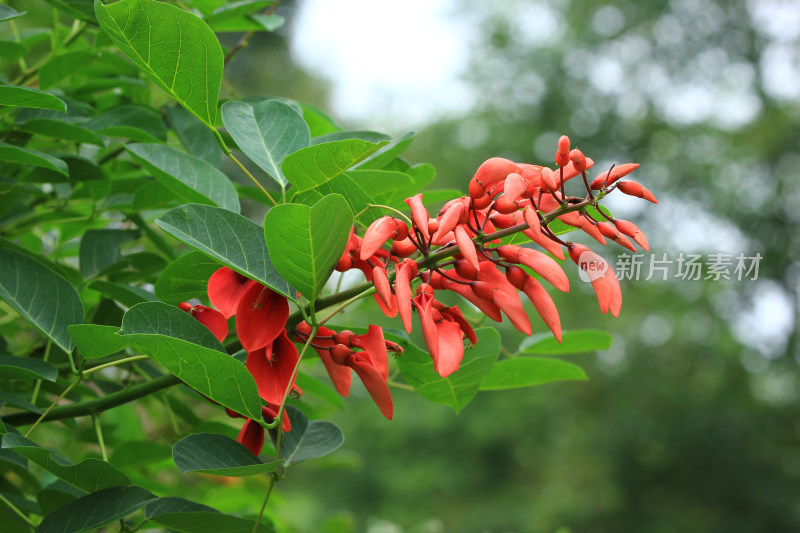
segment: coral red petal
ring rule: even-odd
[[[237,335],[243,347],[248,353],[265,347],[276,339],[285,326],[289,313],[289,307],[287,299],[283,296],[259,284],[254,284],[245,291],[240,300],[236,312],[236,327]]]
[[[378,370],[385,380],[388,380],[388,354],[382,327],[374,325],[369,325],[368,332],[363,335],[357,335],[353,337],[352,342],[353,346],[360,348],[369,354],[372,365]]]
[[[441,377],[446,377],[459,369],[464,354],[463,333],[460,325],[454,321],[443,320],[437,326],[439,342],[438,355],[438,367],[436,370]]]
[[[220,342],[224,341],[228,334],[228,323],[222,313],[214,309],[198,305],[191,310],[191,314],[200,322],[208,328]]]
[[[370,395],[382,413],[386,418],[391,420],[393,416],[393,403],[390,391],[387,383],[378,370],[374,368],[366,356],[361,353],[354,353],[347,359],[346,364],[356,372]]]
[[[239,442],[249,449],[254,455],[259,455],[263,447],[264,439],[264,428],[256,421],[251,419],[247,419],[244,424],[238,435],[237,440]]]
[[[227,320],[236,313],[239,300],[248,288],[258,283],[250,279],[227,267],[222,267],[215,272],[209,279],[207,288],[209,298],[213,306],[221,312]]]
[[[545,323],[558,341],[560,343],[562,339],[562,333],[560,319],[557,308],[551,297],[540,283],[532,277],[528,276],[523,285],[523,291],[528,297]]]
[[[290,341],[284,330],[270,347],[248,353],[246,365],[256,382],[261,398],[270,403],[279,405],[282,401],[298,359],[297,347]]]

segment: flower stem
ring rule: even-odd
[[[25,435],[25,438],[28,438],[35,429],[46,417],[55,406],[76,386],[83,380],[79,377],[69,385],[53,402],[39,417],[35,422],[28,430]]]
[[[4,503],[17,515],[30,527],[33,529],[36,527],[34,523],[19,509],[12,503],[0,493],[0,500]]]
[[[267,492],[254,527],[251,533],[257,533],[264,513],[272,491],[276,482],[276,475],[273,473],[270,477]]]
[[[39,394],[42,382],[42,379],[37,379],[34,388],[31,399],[31,403],[35,405]],[[46,362],[48,361],[51,350],[52,345],[52,341],[48,340],[43,357],[43,361]]]
[[[107,451],[105,445],[101,427],[98,414],[93,414],[92,417],[93,423],[97,436],[99,446],[101,451],[101,455],[104,461],[108,462],[108,458]]]

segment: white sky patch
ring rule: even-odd
[[[407,0],[403,2],[389,2],[370,0],[343,0],[336,2],[317,0],[304,0],[300,5],[290,43],[294,58],[306,68],[322,75],[332,84],[332,107],[344,120],[373,125],[389,122],[399,128],[414,129],[455,111],[463,113],[474,103],[467,86],[456,80],[468,61],[468,27],[451,15],[453,0]]]

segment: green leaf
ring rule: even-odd
[[[120,485],[127,485],[131,482],[125,475],[112,465],[99,459],[90,458],[74,464],[53,454],[48,450],[21,436],[13,433],[8,433],[3,436],[2,448],[12,450],[32,462],[40,466],[58,478],[75,487],[85,492],[93,492],[103,489]]]
[[[188,385],[212,400],[250,418],[256,419],[261,416],[261,403],[255,381],[245,366],[224,352],[223,347],[208,329],[188,314],[175,307],[158,302],[149,302],[136,305],[124,314],[120,332],[133,345],[154,359]]]
[[[175,305],[196,298],[203,300],[207,299],[207,288],[208,280],[213,273],[220,268],[220,264],[216,261],[208,258],[205,254],[192,251],[171,262],[160,275],[155,285],[155,293],[159,299],[167,303]]]
[[[65,102],[59,98],[49,93],[36,89],[18,86],[1,85],[0,88],[0,105],[5,106],[46,109],[67,113],[67,106]]]
[[[67,176],[69,175],[68,167],[64,161],[42,152],[37,151],[5,143],[0,143],[0,162],[6,162],[26,166],[30,166],[46,168]]]
[[[76,346],[81,355],[87,359],[92,359],[99,358],[114,354],[124,349],[129,344],[128,340],[118,334],[120,329],[115,326],[110,326],[91,324],[78,324],[67,327],[68,331]]]
[[[154,294],[142,288],[127,284],[110,282],[103,280],[94,280],[87,288],[99,292],[108,298],[118,302],[127,307],[131,307],[139,303],[158,300]]]
[[[175,6],[152,0],[123,0],[106,6],[95,0],[95,12],[100,25],[123,52],[149,77],[161,88],[209,127],[213,129],[217,113],[217,104],[223,69],[223,52],[215,35],[205,22],[193,15]]]
[[[206,161],[187,154],[167,145],[159,144],[134,144],[126,147],[130,154],[162,184],[187,201],[221,207],[236,213],[240,211],[238,196],[233,185],[224,173]]]
[[[562,360],[534,357],[517,357],[498,362],[480,384],[480,390],[500,390],[532,386],[556,381],[575,380],[588,380],[583,370],[577,365]]]
[[[558,343],[549,333],[537,334],[525,339],[520,346],[520,351],[524,353],[542,355],[559,355],[583,353],[609,349],[613,342],[613,335],[599,329],[584,329],[573,331],[564,331],[562,337],[562,343]]]
[[[295,204],[284,204],[274,207],[268,211],[265,220],[265,235],[267,246],[277,271],[309,300],[315,299],[330,276],[346,245],[353,222],[352,214],[345,199],[341,195],[332,194],[325,197],[311,207]]]
[[[313,105],[301,103],[300,105],[302,109],[304,121],[308,124],[312,138],[317,137],[340,130],[335,121],[321,110]]]
[[[226,128],[242,151],[255,163],[281,185],[285,186],[288,182],[281,171],[280,165],[288,155],[309,145],[310,135],[308,127],[299,113],[291,106],[278,100],[267,100],[253,105],[238,101],[227,102],[222,107],[222,118]]]
[[[200,120],[180,106],[168,106],[166,109],[169,122],[178,135],[182,143],[189,153],[200,159],[207,161],[215,167],[219,169],[222,159],[222,150],[214,134]]]
[[[159,302],[146,302],[135,305],[126,312],[119,332],[124,338],[133,335],[159,335],[171,337],[197,345],[223,354],[226,359],[231,359],[220,342],[216,338],[204,325],[187,313],[174,306]]]
[[[368,142],[377,143],[385,141],[392,141],[391,136],[378,132],[366,130],[342,130],[315,137],[310,144],[314,145],[337,141],[349,139],[360,139]]]
[[[60,10],[65,12],[76,18],[92,23],[96,23],[93,10],[92,0],[45,0],[46,2]]]
[[[273,32],[281,28],[285,23],[285,18],[280,15],[270,14],[272,15],[253,14],[249,17],[259,24],[265,31]]]
[[[286,465],[324,456],[338,449],[344,442],[344,435],[339,427],[330,422],[317,420],[309,421],[301,411],[293,406],[287,405],[286,411],[291,423],[292,431],[283,434],[283,440],[281,450],[281,458]]]
[[[227,210],[204,205],[190,204],[173,209],[155,221],[158,226],[175,237],[223,264],[267,286],[290,299],[297,299],[294,291],[276,270],[271,261],[264,239],[264,230],[258,225],[246,218]]]
[[[72,51],[52,57],[40,67],[39,74],[40,87],[43,89],[48,89],[62,80],[76,73],[90,65],[94,60],[98,58],[97,54],[85,51]]]
[[[13,19],[25,15],[28,11],[19,12],[8,6],[0,5],[0,21],[4,21]]]
[[[386,333],[386,338],[396,342],[404,348],[404,353],[396,360],[404,378],[422,396],[434,402],[448,405],[459,413],[476,395],[480,385],[495,363],[500,350],[500,336],[495,328],[481,328],[476,330],[478,341],[474,347],[466,349],[459,370],[445,378],[440,377],[433,369],[433,361],[428,353],[412,344],[408,339]]]
[[[241,477],[273,471],[280,465],[282,461],[263,462],[247,448],[235,440],[225,436],[211,433],[199,433],[185,437],[175,444],[172,451],[174,462],[182,473],[193,472],[224,476]]]
[[[257,11],[262,11],[276,3],[271,0],[241,0],[227,3],[217,8],[209,15],[205,17],[205,21],[210,25],[225,20],[251,14]]]
[[[121,245],[127,242],[136,240],[141,233],[137,230],[94,229],[86,231],[81,239],[79,252],[81,273],[83,277],[89,279],[104,271],[108,267],[117,263],[122,260]]]
[[[154,111],[147,107],[127,105],[112,108],[96,116],[82,124],[86,128],[110,137],[121,137],[140,142],[150,142],[154,143],[166,141],[167,135],[166,127],[160,117]]]
[[[297,151],[287,156],[281,166],[282,173],[295,188],[297,192],[303,192],[319,186],[332,180],[380,148],[383,144],[376,144],[358,139],[349,139],[310,146]]]
[[[52,183],[67,182],[74,183],[83,181],[98,180],[107,181],[108,177],[102,168],[98,166],[95,162],[82,156],[73,154],[65,154],[60,156],[61,161],[65,162],[68,169],[69,176],[65,176],[58,172],[43,168],[36,169],[25,177],[25,181],[29,183]]]
[[[4,403],[38,414],[42,414],[42,410],[22,397],[12,393],[0,390],[0,406]]]
[[[414,139],[416,132],[409,132],[401,137],[382,147],[356,165],[356,168],[363,169],[382,169],[392,161],[399,155],[405,151]]]
[[[127,486],[110,488],[87,495],[61,507],[46,517],[36,529],[36,533],[75,533],[92,530],[119,519],[123,518],[156,499],[156,496],[145,489],[137,486]]]
[[[30,357],[17,357],[0,355],[0,376],[4,379],[44,379],[55,383],[58,372],[56,368],[50,364],[42,360]]]
[[[51,138],[61,139],[72,142],[91,144],[98,146],[104,146],[102,138],[92,131],[80,125],[60,120],[45,118],[39,118],[28,121],[23,124],[18,126],[18,130]]]
[[[82,323],[84,318],[84,309],[78,293],[68,281],[40,262],[31,257],[6,248],[0,248],[0,296],[24,318],[66,352],[71,352],[73,345],[67,331],[69,325]]]
[[[181,533],[201,533],[214,532],[237,533],[268,533],[275,532],[273,528],[263,523],[258,524],[257,529],[255,521],[221,513],[213,508],[177,497],[159,498],[145,507],[145,516],[152,522]]]

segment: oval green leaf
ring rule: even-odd
[[[158,302],[147,302],[135,306],[125,313],[120,332],[131,344],[154,359],[189,386],[216,402],[250,418],[261,417],[261,402],[255,381],[244,365],[226,353],[219,342],[207,328],[188,314],[175,307]]]
[[[0,355],[0,375],[5,379],[44,379],[55,383],[58,372],[55,367],[43,360],[30,357],[17,357]]]
[[[263,228],[250,220],[225,209],[195,204],[190,204],[173,209],[157,220],[156,224],[164,230],[183,242],[236,271],[269,287],[273,290],[291,299],[296,299],[296,294],[287,282],[278,272],[271,261],[265,242]]]
[[[574,331],[563,331],[561,344],[548,333],[534,335],[524,340],[520,346],[520,351],[527,354],[546,355],[563,355],[590,352],[609,349],[613,342],[613,334],[597,329],[583,329]]]
[[[159,144],[135,144],[126,147],[129,153],[162,184],[187,201],[221,207],[236,213],[240,211],[238,196],[233,185],[225,174],[209,163],[167,145]]]
[[[237,533],[271,533],[276,530],[264,523],[256,525],[256,521],[221,513],[213,508],[177,497],[159,498],[145,507],[145,516],[152,522],[174,531],[182,533],[201,533],[214,532]]]
[[[274,470],[282,463],[279,461],[263,462],[247,448],[235,440],[222,435],[211,433],[198,433],[186,437],[177,442],[173,447],[172,453],[174,462],[182,473],[193,472],[216,475],[238,477],[258,474]]]
[[[291,423],[292,430],[283,434],[283,440],[281,450],[281,458],[286,465],[324,456],[338,449],[344,442],[344,436],[340,428],[331,422],[315,420],[309,421],[301,411],[293,406],[287,405],[286,411]]]
[[[99,358],[114,354],[124,349],[129,343],[125,338],[119,335],[119,328],[115,326],[111,326],[92,324],[76,324],[68,327],[68,331],[82,357],[89,359]]]
[[[283,187],[288,183],[279,166],[288,155],[309,145],[310,139],[309,128],[295,108],[279,100],[268,100],[254,105],[239,101],[229,101],[222,106],[222,118],[226,128],[242,151],[256,164]]]
[[[153,0],[124,0],[107,5],[95,0],[95,14],[100,25],[123,52],[150,78],[162,89],[210,128],[214,128],[217,112],[217,105],[223,70],[223,52],[214,32],[200,18],[177,7]]]
[[[31,257],[6,248],[0,248],[0,296],[24,318],[66,352],[71,352],[73,344],[67,330],[69,325],[82,323],[84,318],[84,308],[77,291],[69,282],[46,266]]]
[[[443,379],[434,370],[433,362],[429,353],[417,347],[406,338],[385,333],[386,338],[398,343],[403,347],[404,353],[396,360],[404,378],[414,388],[417,393],[433,402],[448,405],[458,413],[474,398],[478,391],[481,383],[494,366],[500,350],[500,336],[496,329],[490,328],[480,328],[475,331],[479,342],[474,347],[466,349],[459,370]]]
[[[533,386],[556,381],[575,380],[588,380],[587,376],[581,368],[574,364],[556,359],[533,357],[517,357],[501,361],[495,365],[481,383],[480,390],[501,390]]]
[[[112,108],[96,116],[82,124],[85,128],[110,137],[123,137],[134,141],[155,143],[166,141],[167,133],[165,125],[157,113],[146,107],[130,105],[126,105]]]
[[[26,122],[18,127],[19,130],[45,137],[65,140],[70,142],[90,144],[98,146],[104,146],[102,138],[94,132],[80,125],[65,121],[47,118],[38,118]]]
[[[99,274],[109,267],[122,260],[121,246],[127,242],[136,240],[141,233],[137,230],[94,229],[85,231],[81,239],[79,251],[80,267],[81,273],[84,278],[91,278]]]
[[[175,305],[193,298],[206,299],[208,280],[213,273],[220,268],[220,264],[202,253],[192,251],[180,257],[168,265],[161,274],[155,284],[155,295],[164,302]]]
[[[34,150],[5,143],[0,143],[0,162],[6,162],[18,165],[40,167],[45,168],[67,176],[69,175],[67,164],[63,161],[48,154]]]
[[[75,533],[92,530],[119,519],[123,518],[156,499],[155,495],[143,488],[135,486],[123,486],[110,488],[89,494],[59,508],[44,518],[36,529],[36,533]]]
[[[315,299],[330,276],[346,245],[353,222],[352,213],[344,197],[338,194],[331,194],[323,198],[312,207],[295,204],[284,204],[274,207],[268,211],[265,220],[265,239],[276,270],[294,286],[309,300]]]
[[[49,93],[36,89],[26,87],[6,85],[0,86],[0,106],[24,107],[26,108],[47,109],[67,113],[67,104],[59,98]]]
[[[320,144],[301,149],[287,156],[281,166],[281,170],[286,178],[295,188],[295,192],[303,192],[319,186],[332,180],[380,148],[385,143],[377,144],[357,139],[348,139]]]
[[[33,462],[65,482],[85,492],[92,492],[111,487],[130,484],[130,480],[121,472],[109,463],[98,459],[90,458],[74,464],[53,454],[48,450],[21,436],[13,433],[8,433],[3,436],[2,448],[11,450]]]

